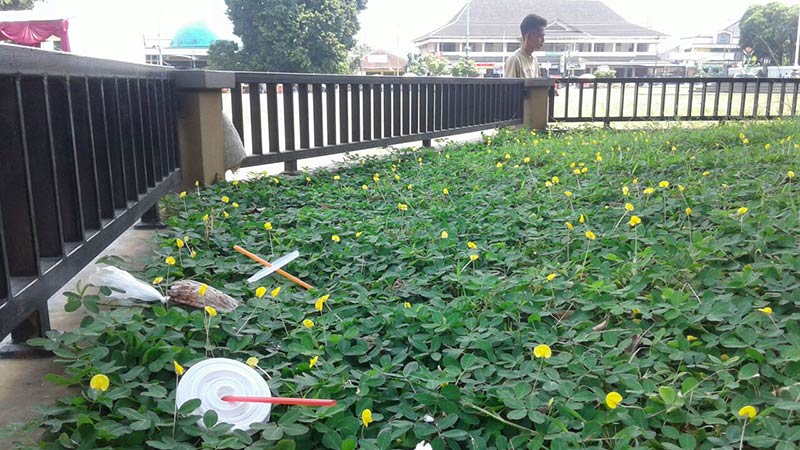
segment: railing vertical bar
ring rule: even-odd
[[[368,141],[372,140],[372,84],[366,83],[362,85],[362,107],[363,109],[362,120],[363,141]]]
[[[733,103],[734,85],[734,81],[729,81],[728,84],[728,96],[726,118],[729,119],[731,118],[732,109]]]
[[[435,129],[438,131],[445,129],[446,123],[444,118],[446,113],[444,108],[445,102],[445,85],[442,83],[436,83],[436,112]]]
[[[73,132],[77,179],[83,209],[84,229],[91,229],[96,230],[100,229],[100,219],[98,189],[96,182],[94,150],[91,119],[88,107],[87,77],[76,77],[70,79],[70,93],[71,105],[70,109]],[[143,164],[147,161],[143,158]]]
[[[604,122],[608,125],[611,114],[610,108],[611,104],[611,91],[612,85],[611,81],[607,81],[607,86],[605,112],[604,118],[605,118]]]
[[[706,117],[706,109],[705,109],[707,97],[707,89],[708,83],[704,81],[702,84],[701,95],[700,114],[698,117],[702,118]]]
[[[24,125],[27,161],[34,208],[34,217],[36,224],[37,241],[39,245],[39,255],[43,257],[55,257],[63,255],[63,241],[59,213],[57,182],[55,175],[55,163],[52,146],[52,140],[47,117],[46,96],[46,84],[43,78],[24,78],[20,78],[20,88],[18,92],[22,114],[21,124]]]
[[[266,83],[267,118],[268,130],[268,153],[276,153],[280,152],[280,119],[278,113],[278,98],[277,83],[271,82],[273,83]],[[287,95],[284,91],[283,96]],[[283,120],[287,120],[285,116]]]
[[[427,92],[427,130],[430,132],[435,131],[435,106],[436,102],[435,89],[435,84],[431,82],[426,86]]]
[[[178,125],[177,121],[178,115],[178,103],[174,93],[176,92],[174,79],[166,82],[167,92],[168,92],[167,101],[167,105],[168,124],[170,131],[171,144],[169,149],[170,155],[171,171],[174,171],[180,167],[181,161],[181,155],[178,143]]]
[[[242,89],[242,83],[236,82],[235,86],[231,91],[232,122],[239,135],[240,139],[244,142],[243,106]]]
[[[660,107],[660,117],[664,119],[665,113],[666,100],[667,90],[667,82],[663,80],[662,85],[662,89]]]
[[[310,131],[309,126],[310,122],[309,107],[309,85],[306,83],[300,83],[298,86],[299,120],[300,149],[308,149],[311,147],[310,142]]]
[[[472,124],[477,125],[482,124],[481,112],[481,108],[480,93],[481,95],[480,85],[474,85],[472,89],[472,101],[474,105],[472,115]]]
[[[634,86],[634,100],[632,117],[634,117],[634,118],[638,116],[638,107],[639,87],[639,83],[635,81]]]
[[[338,97],[339,101],[338,109],[339,115],[339,141],[342,143],[348,143],[350,138],[349,133],[349,123],[350,117],[349,117],[348,94],[348,83],[341,83],[338,85],[339,93]]]
[[[598,91],[598,87],[599,83],[596,81],[592,81],[593,87],[592,109],[591,116],[593,121],[595,119],[596,115],[597,97]]]
[[[791,111],[791,115],[797,115],[798,94],[800,96],[800,92],[797,91],[800,87],[800,80],[798,80],[794,79],[793,81],[792,79],[793,89],[793,97]]]
[[[384,83],[381,90],[381,94],[383,110],[383,129],[381,136],[385,138],[391,137],[393,135],[392,128],[392,112],[393,108],[392,103],[392,84]]]
[[[114,218],[113,191],[114,193],[113,173],[111,169],[107,120],[105,115],[103,85],[101,79],[90,79],[88,88],[90,116],[94,133],[95,163],[95,169],[99,200],[100,214],[101,218],[109,219]]]
[[[161,79],[157,81],[157,90],[159,101],[158,105],[159,117],[159,130],[161,138],[163,177],[169,175],[173,169],[170,159],[171,153],[171,134],[169,124],[169,120],[167,102],[167,97],[168,93],[165,87],[165,80]]]
[[[548,121],[556,121],[560,118],[556,118],[554,113],[555,109],[555,105],[557,89],[556,89],[555,85],[548,87]]]
[[[383,116],[382,118],[383,110],[382,100],[383,96],[383,89],[384,85],[380,84],[374,84],[372,87],[372,100],[373,122],[373,139],[381,139],[383,136]]]
[[[739,114],[736,116],[740,118],[745,118],[746,105],[747,89],[748,81],[745,79],[742,85],[742,93],[740,101],[740,107]]]
[[[351,86],[351,99],[350,106],[352,126],[352,142],[359,142],[361,139],[361,106],[360,102],[361,92],[360,93],[361,85],[354,82]]]
[[[419,131],[419,107],[420,103],[419,98],[420,95],[419,90],[419,83],[414,83],[410,85],[411,95],[411,112],[410,117],[411,121],[410,126],[410,130],[411,134],[417,134]]]
[[[784,115],[784,106],[786,90],[786,80],[784,79],[782,80],[781,81],[781,86],[779,104],[779,111],[778,116],[783,117]]]
[[[721,91],[721,82],[717,81],[716,83],[715,90],[715,94],[714,105],[713,116],[718,118],[719,114],[719,102]]]
[[[579,85],[578,102],[578,116],[579,118],[583,118],[583,111],[584,89],[584,83],[580,83]]]
[[[53,128],[53,121],[51,115],[51,104],[48,77],[46,75],[42,80],[44,116],[47,138],[47,144],[46,155],[41,159],[46,159],[50,161],[51,178],[52,180],[53,197],[52,204],[56,206],[50,212],[52,221],[56,224],[57,228],[59,247],[63,255],[64,231],[63,217],[61,212],[60,189],[60,185],[58,173],[58,160],[56,153],[55,134]],[[123,196],[122,201],[124,204],[124,185],[123,188]],[[0,219],[0,230],[2,227],[2,219]]]
[[[428,101],[427,94],[427,84],[421,84],[418,86],[419,92],[419,132],[424,133],[428,131],[427,127],[428,123],[427,106]]]
[[[688,101],[687,112],[685,116],[686,118],[690,118],[693,117],[693,111],[694,89],[694,85],[695,85],[694,81],[690,81],[692,82],[689,82],[688,93]]]
[[[393,120],[393,132],[392,136],[396,137],[402,135],[402,100],[401,85],[398,83],[394,83],[392,86],[392,100],[393,112],[392,116]]]
[[[139,130],[140,132],[135,134],[136,139],[138,139],[137,154],[137,164],[140,169],[140,175],[143,175],[141,184],[139,186],[139,194],[145,194],[149,185],[150,186],[152,174],[152,169],[147,167],[147,143],[145,139],[145,123],[143,113],[143,103],[140,80],[138,79],[133,79],[134,83],[135,101],[133,102],[134,110],[133,120],[135,125],[134,130]],[[74,137],[78,138],[77,133]],[[153,180],[152,184],[155,184]]]
[[[403,107],[402,120],[402,135],[405,136],[410,135],[411,107],[410,84],[405,83],[401,85],[402,87],[402,103]]]
[[[312,84],[313,120],[314,147],[324,147],[324,135],[322,97],[322,92],[323,84]]]
[[[261,118],[261,84],[251,82],[247,84],[249,89],[250,111],[252,153],[255,155],[263,155],[263,134]]]
[[[648,81],[647,106],[647,110],[646,114],[647,118],[652,118],[652,113],[653,91],[653,83],[652,81]]]
[[[752,117],[755,118],[758,116],[758,106],[760,94],[761,84],[761,80],[757,78],[756,82],[756,86],[754,100],[753,108],[752,113]]]
[[[295,135],[294,93],[294,84],[286,82],[282,84],[283,110],[284,134],[284,148],[286,152],[292,152],[296,150]],[[288,160],[284,162],[284,171],[292,173],[297,171],[297,159],[292,160]],[[270,142],[270,153],[275,152],[272,147],[273,141],[272,133],[271,131]],[[274,103],[276,103],[275,112],[277,118],[277,97]],[[276,145],[277,151],[281,151],[279,145]]]
[[[127,186],[127,201],[134,201],[138,200],[138,182],[139,176],[136,162],[135,139],[133,133],[133,110],[131,104],[129,79],[118,80],[117,86],[118,88],[118,100],[120,103],[118,106],[121,136],[124,142],[123,149],[125,161],[126,175],[128,181]]]
[[[3,225],[4,221],[2,211],[2,204],[0,204],[0,306],[6,303],[7,299],[11,298],[10,285],[10,275],[8,270],[7,249],[5,234]]]
[[[673,108],[673,118],[678,118],[679,116],[679,103],[680,93],[679,95],[680,89],[680,82],[675,82],[675,96]]]
[[[768,90],[766,104],[766,115],[767,119],[772,117],[771,112],[772,94],[773,94],[774,83],[771,79],[768,83]]]
[[[156,88],[153,80],[146,80],[146,87],[148,103],[148,111],[150,135],[151,144],[150,147],[150,155],[152,159],[152,164],[155,183],[159,182],[163,178],[161,164],[161,157],[160,134],[158,128],[157,103]],[[95,152],[97,148],[97,143],[95,139]]]
[[[327,128],[327,142],[329,146],[337,145],[336,128],[336,84],[332,83],[328,83],[326,86],[326,106]]]
[[[619,109],[619,113],[618,117],[621,118],[624,116],[624,104],[625,94],[626,84],[628,83],[622,82],[620,84],[620,94]]]
[[[104,86],[109,88],[104,90],[104,107],[108,123],[109,148],[111,167],[115,181],[114,186],[114,205],[115,209],[124,209],[127,205],[127,187],[128,185],[123,148],[120,113],[120,109],[118,97],[117,79],[106,79],[102,81]],[[48,108],[48,122],[50,122],[49,113],[49,105]]]
[[[566,81],[565,85],[564,108],[564,118],[569,118],[570,101],[570,83]]]

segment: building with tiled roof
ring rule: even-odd
[[[474,60],[486,71],[497,70],[509,55],[520,46],[520,22],[528,13],[535,13],[547,19],[546,42],[542,51],[535,53],[541,65],[552,74],[577,74],[610,69],[616,70],[618,76],[643,76],[653,74],[658,64],[658,44],[667,37],[664,33],[630,23],[599,0],[471,0],[446,24],[413,41],[422,55],[433,54],[452,60],[467,56]]]

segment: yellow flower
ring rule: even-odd
[[[254,357],[249,357],[246,361],[246,363],[249,367],[253,368],[257,367],[259,362],[258,358]]]
[[[624,206],[625,209],[630,212],[633,211],[634,211],[634,205],[633,205],[630,203],[626,203]]]
[[[170,266],[171,266],[175,265],[176,261],[174,257],[170,256],[169,256],[165,258],[165,263]]]
[[[269,231],[273,229],[273,224],[272,226],[271,222],[266,222],[264,225],[264,229],[268,231]]]
[[[181,374],[182,376],[185,371],[185,369],[175,360],[173,360],[173,364],[174,370],[176,373],[176,374],[180,376]]]
[[[179,195],[180,198],[183,199],[187,196],[187,195],[186,191],[182,191]]]
[[[574,194],[570,191],[565,191],[564,193],[566,197],[571,198],[573,195]]]
[[[228,196],[222,196],[221,199],[222,202],[228,204],[230,200]]]
[[[749,139],[745,138],[744,140],[743,138],[743,144],[747,145],[748,143],[749,145]]]
[[[766,307],[762,308],[760,308],[757,310],[769,316],[772,315],[773,311],[771,307]]]
[[[699,339],[695,336],[691,335],[687,335],[686,337],[687,341],[691,342],[696,341]]]
[[[209,218],[209,214],[205,214],[202,218],[203,222],[208,222]]]
[[[709,171],[704,171],[701,175],[705,177],[711,175],[711,172]]]
[[[338,175],[336,175],[332,178],[336,181],[340,180],[341,177]]]
[[[560,180],[559,181],[559,177],[555,176],[554,175],[551,179],[552,183],[555,184],[559,184]]]
[[[586,231],[585,234],[586,238],[590,240],[594,240],[596,239],[596,235],[591,231]]]
[[[273,177],[272,180],[272,182],[276,184],[280,184],[280,180],[277,178]]]
[[[337,242],[337,243],[341,241],[341,238],[337,235],[332,235],[331,238],[332,241]]]
[[[373,181],[377,183],[380,179],[380,175],[377,173],[376,172],[373,176]]]
[[[641,312],[638,308],[634,307],[631,312],[632,312],[632,316],[634,317],[638,316]]]
[[[317,299],[315,303],[315,308],[316,310],[321,312],[326,301],[329,299],[330,295],[326,294]]]
[[[396,174],[395,173],[394,178],[397,182],[398,181],[400,180],[400,176]]]
[[[413,186],[412,184],[408,184],[407,186],[407,190],[412,190]]]
[[[587,167],[583,167],[581,170],[581,173],[585,174],[588,173],[588,169]]]
[[[450,154],[446,154],[445,157],[446,159],[450,159]]]
[[[317,363],[319,359],[319,356],[315,356],[312,358],[310,358],[309,363],[309,368],[313,368]]]
[[[579,222],[580,224],[584,224],[585,222],[585,217],[582,213],[579,217]]]
[[[96,374],[91,378],[90,383],[90,387],[95,390],[101,391],[105,391],[109,388],[110,382],[109,378],[103,374]]]
[[[545,186],[549,188],[552,187],[553,184],[549,181],[546,181],[545,184]]]
[[[309,329],[313,328],[315,324],[314,323],[312,320],[308,319],[304,319],[302,322],[303,326]]]
[[[404,308],[409,309],[413,306],[412,305],[410,302],[404,302]]]
[[[217,313],[216,309],[211,306],[207,306],[204,308],[207,314],[211,317],[213,317],[217,315]]]
[[[544,344],[540,344],[534,348],[534,357],[539,358],[549,359],[552,355],[552,350],[548,345]]]
[[[196,251],[191,251],[190,256],[191,258],[195,258],[197,254]]]
[[[686,189],[685,188],[684,186],[679,184],[678,186],[678,190],[682,192]]]
[[[569,231],[573,230],[574,228],[573,224],[569,222],[565,222],[565,225]]]
[[[496,165],[497,168],[501,168],[503,167],[503,163],[501,162],[497,162]]]
[[[475,261],[479,259],[479,255],[475,254],[471,254],[470,257],[470,261],[474,262]]]
[[[576,167],[576,163],[574,162],[572,162],[569,167],[571,168],[575,168]]]
[[[364,426],[364,427],[368,427],[370,423],[372,423],[373,422],[372,413],[370,409],[364,409],[361,414],[361,419]]]
[[[407,205],[402,203],[398,203],[398,209],[402,211],[406,211],[408,210],[408,206]]]
[[[737,210],[737,214],[741,216],[747,213],[750,210],[746,207],[741,207]]]
[[[672,151],[676,151],[677,149],[677,147],[673,145],[671,148]]]
[[[197,179],[194,184],[196,186],[194,187],[199,187],[199,182]]]
[[[239,208],[239,204],[235,202],[233,204],[232,202],[232,207],[235,208]]]
[[[750,419],[754,419],[756,417],[757,413],[757,409],[751,405],[747,405],[747,406],[742,407],[738,412],[739,417],[746,417]]]
[[[363,185],[362,186],[362,190],[366,190],[365,191],[369,189],[367,185],[365,184]]]
[[[771,148],[771,144],[769,143],[768,142],[765,146],[765,150],[769,150]]]
[[[511,155],[507,153],[504,156],[506,160],[507,160],[511,159]]]
[[[281,287],[277,287],[271,291],[271,295],[273,298],[277,297],[277,296],[281,290]]]
[[[526,164],[530,163],[530,157],[525,157],[523,160],[524,163]]]
[[[238,186],[239,182],[238,180],[233,180],[231,184],[234,186]]]
[[[358,238],[364,233],[360,231],[355,233],[355,237]]]
[[[450,236],[449,235],[447,231],[442,231],[441,233],[441,237],[442,239],[446,239]]]
[[[616,409],[621,402],[622,402],[623,398],[617,391],[613,391],[606,394],[605,400],[606,406],[610,409]]]
[[[623,186],[622,190],[622,194],[625,196],[628,196],[629,194],[629,190],[628,186]]]
[[[687,207],[685,211],[687,216],[691,216],[693,211],[692,212],[692,208],[688,207]]]
[[[444,195],[449,195],[449,191],[448,188],[444,188],[442,192],[443,192]]]
[[[795,172],[794,172],[790,170],[790,171],[787,172],[787,178],[792,179],[795,177]]]
[[[310,177],[306,177],[306,182],[309,183],[312,181]]]
[[[671,184],[667,181],[662,181],[659,183],[659,187],[662,188],[668,188],[670,185]]]
[[[596,159],[598,162],[602,162],[603,160],[602,154],[598,153],[597,152]]]
[[[576,175],[580,175],[582,170],[577,168],[573,170],[573,173]]]
[[[470,240],[467,244],[468,248],[471,249],[475,249],[477,248],[477,244],[471,241]]]
[[[225,218],[229,218],[230,216],[228,212],[227,211],[223,211],[223,215]]]
[[[654,193],[655,191],[655,189],[651,187],[648,187],[643,191],[645,195],[650,195]]]
[[[261,286],[259,286],[255,291],[255,295],[257,298],[261,298],[266,294],[267,290],[265,287]]]
[[[208,286],[205,284],[201,284],[201,285],[198,290],[198,294],[201,296],[205,296]]]
[[[634,178],[632,181],[632,184],[637,185],[638,183],[638,178]]]
[[[549,282],[556,278],[557,276],[557,274],[556,273],[552,273],[546,276],[546,280]]]
[[[152,283],[153,285],[157,285],[163,282],[164,278],[160,276],[159,276],[155,278],[154,279]]]

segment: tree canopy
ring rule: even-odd
[[[295,72],[346,73],[349,68],[348,53],[355,44],[355,35],[359,29],[357,13],[366,7],[367,0],[226,0],[229,16],[234,25],[234,33],[241,38],[243,48],[239,51],[230,43],[221,42],[213,45],[209,63],[215,68],[281,72]]]
[[[794,63],[795,46],[798,27],[798,13],[800,9],[796,6],[792,7],[780,3],[774,2],[764,5],[752,5],[745,12],[740,22],[741,37],[740,44],[743,49],[752,48],[753,52],[760,62],[768,57],[773,65],[785,65]]]
[[[33,7],[36,0],[0,0],[0,10],[23,10],[30,9]]]

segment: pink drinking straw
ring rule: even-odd
[[[327,407],[336,405],[336,400],[322,399],[289,398],[275,397],[259,397],[237,396],[232,396],[228,395],[221,398],[222,401],[240,403],[265,403],[285,405],[304,406],[318,406]]]

